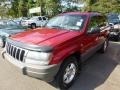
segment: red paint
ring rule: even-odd
[[[63,61],[65,58],[76,52],[79,52],[80,54],[84,53],[89,49],[92,47],[93,47],[98,44],[104,40],[105,40],[105,39],[108,34],[105,33],[107,32],[101,32],[103,33],[99,35],[97,34],[91,35],[87,35],[86,32],[87,28],[89,24],[90,15],[95,14],[99,14],[97,13],[90,13],[88,12],[84,13],[76,12],[73,12],[69,13],[64,13],[59,15],[72,14],[81,14],[79,15],[83,14],[87,16],[87,19],[84,26],[83,30],[79,31],[73,31],[65,30],[55,29],[43,28],[39,28],[25,32],[18,34],[15,35],[11,37],[14,40],[26,43],[42,46],[52,46],[54,49],[52,53],[53,53],[53,58],[50,63],[51,64],[56,64]]]

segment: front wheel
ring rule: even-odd
[[[120,34],[117,34],[119,35],[115,37],[115,41],[119,41],[120,39]]]
[[[34,29],[36,28],[36,24],[31,24],[31,28]]]
[[[60,69],[57,75],[57,76],[56,80],[58,85],[60,88],[60,89],[65,90],[69,88],[73,83],[76,78],[76,77],[78,73],[78,65],[77,61],[75,57],[71,57],[69,58],[62,64]]]

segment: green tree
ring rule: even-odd
[[[84,0],[86,1],[82,0],[83,1],[85,2],[85,6],[83,7],[83,11],[93,11],[94,5],[97,1],[98,0]]]
[[[14,0],[14,2],[12,2],[12,6],[8,13],[10,15],[14,17],[27,16],[28,9],[27,6],[28,0]]]
[[[19,12],[18,4],[19,6],[19,0],[14,0],[16,1],[12,2],[12,6],[10,10],[9,11],[9,15],[13,16],[14,17],[18,17],[19,15],[18,11]]]
[[[113,12],[114,13],[120,13],[120,1],[118,0],[86,0],[84,1],[86,4],[83,10],[84,11],[94,11],[104,13],[104,14]]]
[[[30,8],[35,7],[35,2],[32,0],[28,0],[27,3],[26,7],[27,5],[27,12],[28,10],[27,15],[28,16],[30,16],[29,11]]]
[[[100,0],[97,2],[96,3],[93,7],[97,7],[92,9],[95,11],[98,11],[104,13],[111,13],[109,12],[116,13],[120,13],[120,2],[116,0],[110,0],[112,1],[106,0]]]
[[[53,16],[59,13],[60,11],[61,13],[61,5],[59,4],[59,0],[46,0],[44,10],[45,8],[45,13],[50,16]]]
[[[9,10],[8,4],[4,3],[8,0],[0,0],[0,13],[1,11],[0,16],[1,18],[6,17],[8,17],[7,13]]]
[[[29,1],[25,0],[19,0],[18,7],[19,18],[21,16],[26,17],[27,15],[28,10],[27,7],[27,2]]]

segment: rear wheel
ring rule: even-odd
[[[106,39],[100,50],[101,53],[105,53],[107,49],[109,43],[108,39]]]
[[[119,35],[115,37],[115,41],[119,41],[120,39],[120,34],[117,34]]]
[[[77,61],[75,57],[71,57],[69,58],[62,64],[60,69],[56,77],[56,79],[57,83],[60,88],[60,89],[65,90],[69,88],[73,83],[76,78],[76,77],[78,73],[78,65]]]

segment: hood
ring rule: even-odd
[[[75,36],[71,31],[67,30],[51,29],[45,28],[37,28],[39,29],[32,30],[17,34],[12,36],[11,39],[15,40],[19,42],[27,43],[27,44],[42,45],[49,45],[47,46],[52,45],[52,47],[54,43],[55,44],[56,42],[56,44],[61,41],[64,41],[67,37],[71,38],[70,37],[72,38],[72,36]],[[74,32],[76,32],[75,30]]]
[[[9,36],[10,35],[19,33],[25,31],[25,29],[12,29],[6,28],[8,29],[0,29],[0,35],[3,36]]]
[[[30,19],[28,20],[23,20],[23,22],[31,22],[35,21]]]

